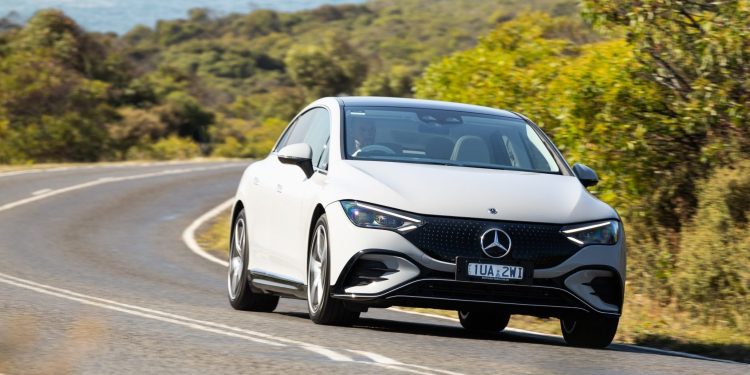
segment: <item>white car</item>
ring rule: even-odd
[[[621,221],[616,211],[590,194],[585,188],[599,181],[592,170],[578,163],[571,168],[545,134],[527,118],[514,112],[456,103],[395,98],[341,97],[316,100],[295,117],[266,158],[250,165],[243,174],[232,213],[232,235],[228,281],[229,303],[238,310],[273,311],[280,297],[307,299],[310,318],[319,324],[351,324],[370,307],[409,306],[456,310],[465,329],[498,332],[506,327],[511,313],[560,318],[565,341],[575,346],[606,347],[613,339],[623,305],[626,249]]]

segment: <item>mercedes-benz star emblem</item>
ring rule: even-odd
[[[483,233],[480,240],[483,252],[488,256],[494,258],[501,258],[507,255],[511,248],[511,237],[504,231],[497,228],[491,228]]]

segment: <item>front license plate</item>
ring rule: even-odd
[[[530,282],[532,277],[532,266],[529,264],[523,264],[510,261],[506,262],[477,259],[457,258],[457,267],[456,280],[492,281],[518,283]]]
[[[467,275],[496,280],[523,280],[524,268],[520,266],[505,265],[482,263],[468,263]]]

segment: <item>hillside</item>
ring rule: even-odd
[[[210,153],[223,156],[259,156],[266,152],[289,118],[306,103],[319,96],[349,94],[412,96],[413,81],[429,63],[449,53],[474,46],[478,37],[527,8],[578,18],[576,4],[559,0],[510,0],[477,1],[419,0],[397,1],[376,0],[360,5],[323,6],[313,10],[288,13],[260,10],[245,14],[232,14],[217,18],[207,9],[193,9],[185,20],[159,21],[154,29],[139,25],[120,38],[112,34],[87,33],[60,11],[40,11],[23,28],[4,22],[6,31],[0,38],[0,132],[5,132],[0,162],[11,163],[34,161],[89,161],[128,158],[167,158]],[[58,89],[63,95],[48,95]]]

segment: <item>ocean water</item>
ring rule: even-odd
[[[256,9],[271,9],[281,11],[291,11],[314,8],[326,4],[362,3],[366,0],[0,0],[0,18],[9,15],[13,19],[19,22],[25,21],[38,10],[46,8],[55,8],[63,11],[86,29],[92,31],[124,33],[140,23],[153,28],[157,20],[186,18],[188,10],[192,8],[209,8],[219,15],[235,12],[240,13],[246,13]]]

